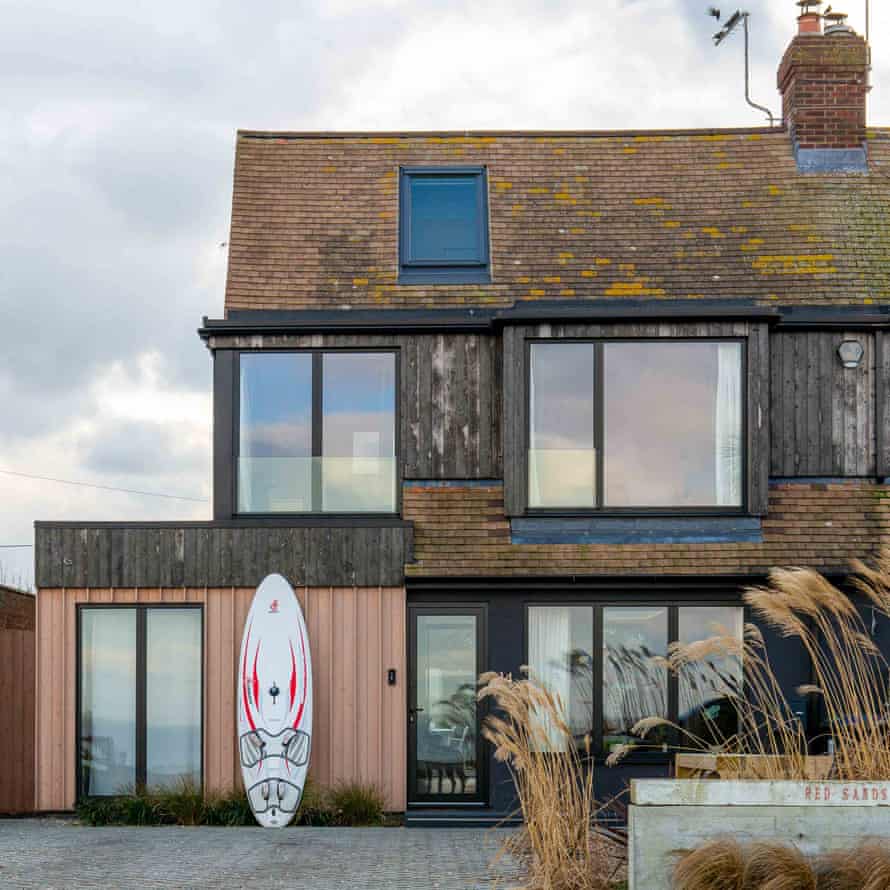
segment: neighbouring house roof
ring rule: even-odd
[[[226,310],[506,306],[522,300],[741,299],[769,305],[821,304],[876,305],[890,302],[890,129],[871,129],[868,141],[870,166],[868,174],[800,174],[787,131],[763,129],[636,133],[308,134],[240,132],[237,140]],[[398,285],[398,167],[486,165],[489,183],[492,283],[488,285]]]

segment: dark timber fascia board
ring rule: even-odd
[[[198,335],[206,341],[215,336],[246,336],[264,334],[357,333],[420,333],[441,331],[475,333],[487,333],[504,326],[544,322],[606,322],[658,320],[707,320],[780,322],[781,314],[777,308],[760,306],[744,301],[718,303],[686,300],[649,302],[631,301],[604,304],[600,301],[549,301],[539,304],[528,301],[500,310],[473,309],[461,310],[311,310],[305,311],[245,310],[233,312],[225,319],[205,319]]]
[[[808,307],[784,307],[780,309],[781,317],[777,324],[777,329],[782,330],[807,329],[832,330],[869,330],[890,327],[890,307],[881,306],[864,309],[858,306],[844,307]]]
[[[290,515],[274,516],[268,515],[201,521],[143,521],[125,522],[103,521],[34,521],[34,529],[204,529],[223,528],[227,529],[256,528],[412,528],[414,523],[395,516],[361,515],[350,515],[346,516],[313,514],[304,516]]]

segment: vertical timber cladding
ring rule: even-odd
[[[352,780],[378,785],[394,812],[406,809],[406,745],[405,704],[406,658],[406,603],[404,587],[355,588],[317,587],[296,589],[309,627],[313,658],[315,704],[311,778],[321,786]],[[77,605],[196,603],[204,606],[204,780],[206,789],[225,789],[241,785],[241,775],[235,738],[237,664],[243,628],[254,588],[42,589],[37,597],[37,677],[41,693],[37,700],[36,807],[39,811],[71,810],[75,804],[76,610]],[[397,685],[387,686],[387,670],[396,669]]]
[[[528,501],[526,464],[527,426],[526,382],[527,376],[525,342],[532,338],[576,339],[743,338],[747,341],[746,357],[747,427],[747,496],[748,512],[754,515],[766,515],[768,506],[770,441],[769,376],[769,330],[767,324],[747,321],[680,322],[668,323],[655,321],[639,323],[547,324],[504,328],[503,364],[504,485],[507,516],[525,515]]]
[[[887,440],[881,429],[888,421],[885,403],[887,374],[890,369],[890,357],[884,355],[886,335],[863,331],[848,332],[830,331],[782,332],[774,332],[771,338],[771,410],[773,434],[770,463],[771,475],[779,477],[807,476],[856,477],[885,475],[877,464],[887,462]],[[856,340],[863,346],[864,355],[858,368],[844,368],[838,356],[838,347],[845,340]],[[879,458],[877,445],[883,441],[884,454]]]
[[[0,815],[32,813],[34,807],[34,744],[35,672],[35,604],[33,596],[0,587],[0,712],[4,716],[0,725]]]

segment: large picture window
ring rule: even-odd
[[[388,513],[396,511],[396,395],[396,358],[394,352],[319,352],[243,353],[240,357],[238,465],[238,513],[268,513],[355,512]]]
[[[79,703],[78,716],[79,796],[126,795],[137,786],[172,787],[184,781],[200,785],[202,774],[202,610],[198,607],[118,607],[84,606],[79,608]]]
[[[528,390],[529,420],[528,459],[528,505],[533,509],[594,510],[700,509],[739,510],[744,506],[744,419],[743,350],[741,341],[674,340],[561,342],[539,341],[530,343]]]
[[[736,657],[715,658],[683,669],[679,676],[668,671],[664,661],[672,638],[684,644],[727,633],[741,639],[743,628],[743,608],[734,606],[618,605],[529,605],[527,612],[528,665],[533,676],[562,703],[563,713],[577,745],[583,746],[589,737],[595,753],[607,754],[620,745],[642,743],[631,731],[635,724],[646,717],[664,717],[700,735],[717,728],[726,738],[732,733],[736,712],[728,697],[741,689],[743,667]],[[668,741],[669,731],[662,726],[648,735],[644,744],[651,747]],[[563,736],[554,727],[542,726],[553,750],[560,746]]]

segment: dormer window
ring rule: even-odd
[[[456,168],[402,168],[400,174],[400,218],[399,223],[400,283],[411,284],[444,283],[460,284],[489,283],[490,277],[486,174],[482,167],[460,167]]]

